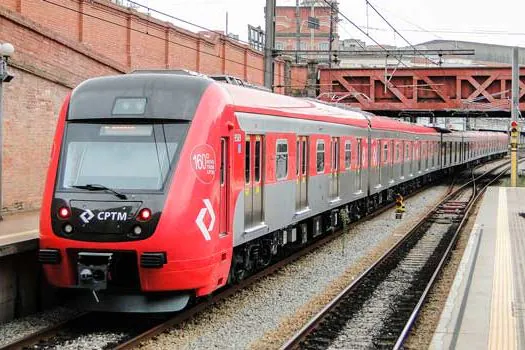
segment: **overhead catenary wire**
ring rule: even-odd
[[[394,27],[368,0],[365,0],[367,5],[368,6],[374,10],[385,22],[390,27],[391,27],[394,32],[395,33],[403,39],[409,46],[413,48],[415,53],[417,53],[420,51],[412,44]],[[434,64],[439,66],[440,64],[436,62],[426,55],[421,53],[419,53],[422,57],[426,58],[426,59]]]
[[[335,11],[351,24],[363,34],[371,40],[379,47],[384,50],[387,54],[388,56],[388,50],[376,40],[360,27],[354,22],[347,17],[340,9],[336,8]],[[321,0],[325,3],[332,9],[333,9],[333,4],[330,2],[326,0]],[[398,59],[398,64],[400,63],[404,65],[404,66],[408,68],[408,65],[401,60],[403,59],[395,57]],[[366,49],[357,41],[355,42],[364,49]]]
[[[389,9],[382,8],[376,4],[375,7],[381,9],[382,11],[390,13],[404,22],[405,22],[417,28],[418,28],[417,32],[419,32],[423,31],[430,34],[434,36],[438,39],[443,39],[443,38],[439,36],[434,32],[436,31],[428,30],[420,25],[417,24],[412,22],[401,16],[394,13],[394,12],[387,10]],[[366,6],[367,10],[368,12],[368,6]],[[412,31],[416,31],[417,30],[410,30]],[[403,31],[407,31],[405,30],[400,30]]]
[[[93,15],[88,13],[82,12],[77,9],[71,8],[67,6],[54,2],[50,0],[41,0],[54,6],[74,12],[82,15],[88,17],[96,19],[101,21],[107,23],[120,27],[128,29],[135,32],[155,38],[161,40],[166,41],[177,46],[182,47],[189,50],[196,51],[203,55],[207,55],[225,60],[225,61],[245,66],[245,63],[231,59],[226,58],[216,54],[204,51],[200,51],[193,47],[167,39],[165,36],[158,36],[153,34],[148,31],[143,31],[135,28],[131,28],[126,25],[111,21],[107,19]],[[258,71],[265,72],[264,68],[257,67],[252,65],[246,64],[246,68],[251,68]],[[277,76],[281,78],[284,76],[277,71]],[[298,79],[291,79],[296,82],[301,83]],[[150,22],[149,20],[145,19],[145,21]]]
[[[217,34],[225,37],[229,37],[219,31],[211,29],[206,27],[192,22],[181,18],[153,8],[135,1],[129,0],[125,0],[129,3],[138,6],[147,10],[158,14],[186,24],[190,25],[203,30],[216,33]],[[239,42],[243,43],[247,45],[250,45],[250,43],[246,41],[238,39],[233,39]]]

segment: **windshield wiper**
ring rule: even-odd
[[[116,191],[103,185],[97,184],[88,184],[84,185],[75,185],[71,186],[71,187],[79,189],[83,189],[91,191],[105,191],[109,192],[113,194],[120,199],[127,199],[126,195]]]

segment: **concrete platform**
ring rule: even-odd
[[[11,320],[16,317],[30,314],[42,309],[49,303],[43,293],[47,292],[48,288],[42,278],[40,266],[37,261],[39,212],[28,212],[19,214],[5,215],[0,223],[0,323]]]
[[[430,347],[436,349],[525,349],[525,188],[494,187],[489,189],[485,195],[467,246]]]
[[[38,244],[38,234],[39,212],[36,211],[32,212],[18,214],[5,215],[0,223],[0,257],[36,249]]]

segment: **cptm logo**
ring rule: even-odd
[[[205,207],[201,208],[197,217],[195,221],[205,240],[207,241],[211,240],[210,233],[213,229],[215,221],[215,215],[212,204],[209,199],[203,199],[203,204],[204,202]],[[210,218],[210,222],[208,226],[205,225],[204,220],[206,213],[209,213]]]
[[[125,212],[118,212],[100,211],[96,216],[98,220],[103,221],[109,220],[123,221],[127,220],[127,213]],[[85,224],[89,223],[95,216],[95,215],[90,209],[86,209],[79,217]]]

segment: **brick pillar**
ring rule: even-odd
[[[317,80],[318,62],[315,60],[309,60],[308,63],[308,74],[306,90],[307,90],[307,96],[313,98],[317,97]]]
[[[292,95],[292,88],[293,82],[291,78],[291,67],[293,59],[292,58],[287,56],[283,56],[282,58],[284,61],[284,94],[290,96]]]

